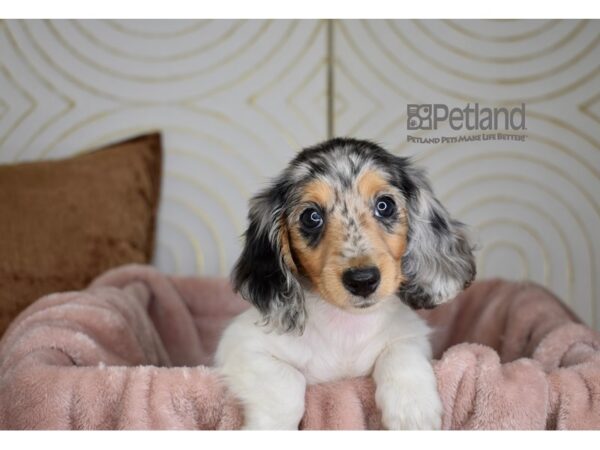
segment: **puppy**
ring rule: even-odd
[[[231,390],[244,405],[245,429],[297,429],[303,416],[306,385],[371,374],[376,384],[376,402],[382,414],[382,425],[388,429],[440,429],[442,408],[432,367],[428,327],[412,309],[432,308],[452,298],[471,283],[475,275],[474,257],[462,223],[452,219],[436,198],[423,172],[412,166],[408,159],[394,156],[369,141],[337,138],[301,151],[269,188],[261,192],[251,200],[244,248],[232,274],[233,287],[254,306],[236,318],[225,330],[217,350],[215,361]]]

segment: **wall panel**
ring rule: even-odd
[[[159,220],[157,264],[162,270],[183,274],[227,274],[239,251],[239,237],[244,229],[248,198],[285,164],[297,149],[326,138],[326,27],[323,21],[243,21],[68,20],[20,21],[9,20],[0,22],[0,162],[7,162],[66,156],[83,149],[154,129],[163,130],[166,154],[163,199]]]
[[[480,248],[478,252],[479,278],[501,276],[512,279],[532,279],[550,288],[572,305],[581,316],[598,328],[600,321],[599,294],[600,242],[597,237],[600,226],[600,113],[600,22],[564,20],[482,21],[456,20],[343,20],[334,23],[334,130],[336,134],[372,138],[397,153],[410,156],[427,168],[438,196],[457,217],[471,225]],[[435,144],[407,143],[407,135],[430,137],[461,134],[446,127],[439,130],[407,132],[406,103],[440,103],[459,108],[474,101],[490,107],[526,103],[527,126],[525,142],[496,141]]]

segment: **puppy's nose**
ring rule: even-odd
[[[366,298],[377,289],[380,281],[380,271],[375,267],[370,267],[366,268],[351,268],[344,271],[342,275],[342,281],[346,289],[352,294]]]

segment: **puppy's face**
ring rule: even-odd
[[[353,172],[349,169],[345,178],[338,173],[325,174],[302,185],[298,190],[298,202],[291,210],[284,225],[288,229],[290,258],[295,262],[297,272],[308,280],[312,288],[326,301],[347,310],[367,310],[397,292],[403,280],[401,261],[407,247],[408,218],[406,208],[406,200],[400,190],[392,184],[384,171],[367,164]]]
[[[435,197],[423,171],[413,166],[408,159],[394,156],[372,142],[339,138],[302,150],[271,186],[256,195],[251,201],[244,249],[233,271],[233,287],[261,311],[266,322],[284,331],[302,330],[306,319],[304,292],[308,289],[318,293],[324,300],[347,310],[366,311],[395,294],[413,308],[431,308],[452,298],[471,282],[475,275],[474,258],[463,225],[452,218]]]

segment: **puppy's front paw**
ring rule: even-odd
[[[263,404],[247,405],[244,409],[244,421],[243,430],[298,430],[299,424],[304,414],[304,401],[299,401],[295,402],[288,398],[283,401],[277,401],[279,405],[273,405],[268,398],[263,398]]]
[[[437,430],[441,429],[442,413],[442,406],[436,387],[428,388],[412,386],[403,386],[393,383],[389,383],[382,386],[378,386],[376,392],[376,401],[382,413],[382,425],[389,430]]]

